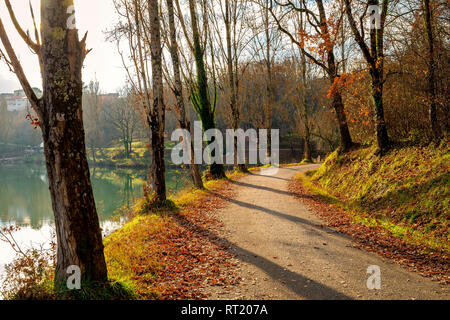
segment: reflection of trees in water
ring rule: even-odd
[[[0,170],[0,218],[3,223],[10,221],[14,221],[20,225],[30,225],[34,228],[38,228],[42,227],[44,222],[53,221],[53,214],[51,206],[50,196],[46,179],[41,178],[46,176],[46,172],[44,168],[31,166],[2,166]]]
[[[133,189],[133,178],[131,174],[126,174],[124,178],[125,181],[122,193],[123,197],[122,203],[126,205],[129,209],[134,202],[135,201]]]
[[[35,229],[39,229],[44,225],[53,221],[53,214],[46,176],[45,167],[21,165],[12,166],[1,166],[0,171],[0,223],[5,223],[11,221],[24,226],[30,226]],[[136,170],[132,169],[120,170],[93,168],[91,174],[95,199],[100,220],[104,221],[112,217],[123,206],[131,207],[138,198],[142,196],[142,186],[148,178],[146,170]],[[191,185],[189,173],[182,169],[169,169],[166,176],[168,189],[171,194],[175,194],[182,189]]]

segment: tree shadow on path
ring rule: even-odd
[[[289,221],[311,227],[314,229],[322,231],[329,233],[332,233],[347,240],[351,240],[351,237],[340,233],[324,225],[319,225],[312,222],[306,219],[299,217],[287,214],[277,211],[260,206],[241,201],[210,191],[207,192],[212,195],[222,199],[226,201],[237,205],[242,207],[267,213]]]
[[[176,215],[174,220],[183,225],[188,225],[196,231],[201,237],[205,237],[209,240],[219,245],[223,245],[229,248],[232,252],[236,254],[236,258],[246,263],[251,264],[260,269],[275,281],[280,282],[280,286],[284,286],[292,292],[305,299],[316,300],[347,300],[352,298],[326,285],[311,279],[303,275],[287,269],[265,258],[239,246],[220,236],[210,230],[200,226],[191,221],[182,215]]]

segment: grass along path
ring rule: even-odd
[[[205,288],[211,298],[232,299],[450,299],[448,286],[442,285],[400,267],[388,259],[355,247],[350,237],[342,234],[327,226],[303,203],[294,197],[288,190],[290,180],[299,172],[319,168],[318,164],[305,166],[281,168],[276,176],[265,176],[253,174],[232,182],[235,197],[218,196],[229,202],[228,206],[217,211],[215,216],[225,224],[220,232],[220,237],[230,248],[240,262],[238,274],[242,281],[230,288],[216,287]],[[367,268],[375,264],[381,268],[381,290],[368,290],[366,283],[369,276]]]

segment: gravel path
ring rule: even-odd
[[[243,280],[238,286],[210,287],[210,299],[450,299],[449,288],[410,272],[393,263],[374,254],[352,247],[352,242],[350,238],[324,226],[320,220],[304,205],[288,193],[288,182],[298,172],[317,168],[317,164],[299,167],[281,168],[276,176],[264,176],[260,174],[251,174],[233,183],[234,199],[227,199],[230,203],[227,207],[218,211],[215,216],[224,223],[222,236],[231,243],[231,248],[237,255],[239,262],[239,275]],[[381,290],[369,290],[366,283],[370,276],[367,272],[368,266],[378,266],[381,271]]]

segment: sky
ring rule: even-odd
[[[112,0],[75,0],[76,25],[79,30],[80,40],[88,30],[87,47],[93,49],[86,58],[83,71],[83,80],[86,84],[91,80],[97,79],[100,84],[101,92],[116,92],[119,88],[124,86],[126,79],[126,74],[122,66],[122,62],[115,43],[111,43],[105,40],[104,31],[112,28],[117,20]],[[0,1],[0,16],[7,32],[25,71],[31,86],[42,88],[41,77],[37,58],[27,47],[15,30],[9,17],[4,1]],[[15,10],[17,18],[24,30],[29,30],[33,34],[33,26],[28,3],[28,0],[11,0],[11,4]],[[11,73],[3,61],[0,61],[0,93],[8,93],[21,88],[15,74]],[[40,0],[31,0],[38,25],[40,13],[39,6]]]

